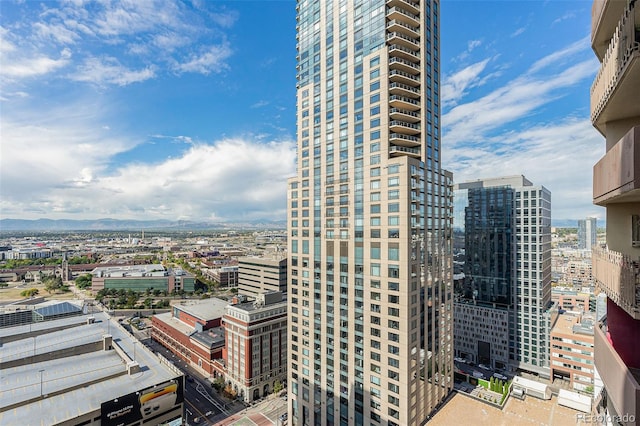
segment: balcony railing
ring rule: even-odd
[[[597,124],[601,115],[612,97],[613,93],[617,87],[621,77],[631,63],[640,56],[640,40],[638,40],[640,32],[636,32],[635,25],[634,6],[630,5],[624,12],[617,27],[612,37],[598,73],[591,88],[591,118],[593,123]],[[637,105],[637,98],[631,98],[632,106],[634,101]],[[624,118],[624,115],[616,118]]]
[[[612,147],[607,152],[601,160],[594,166],[593,173],[593,200],[595,204],[604,205],[609,203],[618,201],[620,197],[628,195],[634,191],[640,192],[640,126],[636,126],[628,132]]]
[[[635,260],[628,256],[618,252],[604,248],[592,248],[592,264],[593,274],[597,282],[597,286],[606,293],[611,300],[623,309],[631,316],[636,319],[640,319],[640,259]]]
[[[620,357],[616,350],[609,340],[606,335],[606,330],[599,327],[594,327],[594,359],[595,365],[607,391],[607,398],[614,406],[616,412],[628,415],[625,417],[635,419],[637,415],[638,402],[640,399],[640,386],[636,377],[630,369]]]

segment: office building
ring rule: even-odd
[[[581,249],[591,250],[593,245],[597,244],[597,218],[593,217],[590,217],[582,220],[578,220],[578,248]]]
[[[267,292],[287,292],[287,257],[282,251],[261,257],[242,257],[238,258],[238,283],[239,281],[238,294],[256,298],[259,294]]]
[[[551,310],[551,235],[550,231],[551,211],[550,192],[542,186],[535,186],[523,176],[509,176],[461,183],[454,186],[458,208],[464,209],[464,283],[456,289],[455,318],[455,349],[458,356],[497,368],[522,369],[549,378],[549,331],[554,319]]]
[[[282,386],[286,383],[287,375],[287,302],[283,300],[281,292],[260,293],[254,301],[229,305],[223,318],[226,339],[225,364],[225,379],[240,398],[247,402],[253,402],[274,392],[278,383]]]
[[[298,141],[297,176],[288,182],[288,231],[289,365],[288,380],[289,422],[294,425],[414,425],[424,423],[450,393],[453,385],[451,228],[452,216],[451,174],[441,168],[439,84],[439,2],[403,0],[332,1],[303,0],[297,1],[297,113]]]
[[[592,47],[601,65],[591,89],[591,119],[594,126],[605,138],[605,155],[593,166],[593,203],[606,208],[606,247],[593,250],[593,273],[596,283],[596,294],[603,291],[606,295],[606,316],[594,330],[595,350],[595,365],[604,385],[604,390],[596,396],[595,404],[598,412],[624,424],[635,424],[639,416],[640,394],[640,351],[636,348],[640,337],[640,103],[638,97],[640,85],[640,5],[634,0],[597,0],[593,2],[591,36]]]
[[[180,291],[193,292],[195,289],[195,277],[180,268],[171,268],[167,269],[161,264],[145,264],[141,265],[113,266],[97,267],[91,271],[92,277],[92,291],[116,289],[117,290],[131,290],[137,292],[158,290],[169,292]]]
[[[0,425],[100,425],[104,426],[163,425],[182,425],[184,408],[184,377],[180,371],[163,358],[156,356],[109,316],[100,312],[90,315],[74,316],[26,325],[14,326],[0,329],[0,369],[2,373],[0,380]]]

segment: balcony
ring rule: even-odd
[[[413,62],[419,62],[419,51],[403,46],[399,44],[390,44],[389,47],[389,53],[394,57],[400,57]]]
[[[402,45],[406,47],[415,51],[419,49],[419,41],[416,37],[411,37],[400,32],[391,32],[387,34],[387,41],[392,44]]]
[[[621,119],[640,116],[640,104],[637,100],[637,95],[640,91],[640,31],[636,31],[636,22],[640,23],[640,17],[636,17],[640,10],[631,5],[621,16],[620,21],[616,27],[602,61],[601,67],[591,88],[591,119],[594,125],[601,133],[605,135],[606,122]]]
[[[396,108],[412,111],[416,111],[420,109],[420,102],[417,100],[403,96],[397,95],[391,95],[389,98],[389,103],[391,107]]]
[[[402,136],[407,135],[416,135],[420,133],[420,125],[418,124],[405,122],[400,120],[392,120],[389,124],[391,132],[399,132],[403,134]],[[417,139],[419,144],[419,138],[412,138],[413,139]]]
[[[396,20],[391,20],[387,22],[387,30],[393,32],[400,32],[405,33],[415,38],[419,37],[419,27],[417,26],[410,25],[404,22]]]
[[[594,0],[592,5],[591,18],[592,23],[591,34],[592,47],[599,59],[602,59],[607,49],[611,35],[614,32],[620,18],[626,8],[627,2],[618,0]]]
[[[599,327],[594,327],[594,360],[596,368],[604,383],[608,396],[609,401],[613,404],[615,412],[620,415],[627,414],[631,417],[636,418],[638,408],[640,401],[640,386],[638,382],[638,370],[627,367],[618,354],[616,350],[607,338],[606,333],[606,327],[604,330]]]
[[[390,108],[389,113],[392,120],[399,120],[411,123],[416,123],[420,121],[420,114],[416,112],[397,108]]]
[[[419,3],[409,0],[387,0],[387,5],[390,6],[399,6],[412,12],[416,14],[418,14],[420,10],[420,6]]]
[[[596,286],[601,290],[605,292],[612,301],[626,312],[634,319],[640,319],[640,259],[633,260],[630,257],[618,252],[604,248],[594,248],[592,251],[592,269],[593,275],[596,280]]]
[[[419,27],[419,16],[416,15],[400,7],[395,6],[387,8],[387,18],[391,20],[396,20],[404,23],[413,27]]]
[[[391,70],[389,73],[389,78],[391,82],[397,82],[416,87],[420,87],[420,80],[418,76],[398,70]]]
[[[398,95],[408,97],[415,99],[420,99],[421,93],[419,89],[412,86],[407,85],[400,83],[395,83],[393,82],[389,84],[389,93],[392,95]]]
[[[593,203],[599,205],[604,205],[614,202],[640,202],[640,126],[636,126],[614,145],[594,167],[593,172]]]
[[[401,146],[391,145],[389,151],[392,156],[403,156],[407,155],[416,158],[421,158],[421,148],[413,148]]]
[[[413,62],[402,58],[394,57],[389,57],[389,66],[390,70],[399,70],[409,74],[415,75],[420,73],[420,67],[419,63]]]

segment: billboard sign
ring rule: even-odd
[[[107,426],[124,426],[144,420],[169,411],[179,404],[183,402],[183,376],[120,397],[112,400],[101,403],[101,424]]]

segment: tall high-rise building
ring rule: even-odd
[[[582,220],[578,220],[578,249],[584,249],[591,250],[592,246],[597,243],[597,218],[593,217],[590,217]]]
[[[464,217],[464,284],[456,289],[455,318],[455,352],[459,356],[498,368],[524,369],[548,377],[550,373],[549,364],[549,332],[554,320],[554,312],[551,308],[551,194],[544,186],[535,186],[523,176],[509,176],[461,183],[454,186],[458,207],[463,209],[463,214],[455,213],[457,217]]]
[[[293,425],[415,425],[424,423],[450,393],[453,385],[451,238],[452,207],[451,174],[441,168],[439,81],[439,1],[400,0],[299,0],[297,6],[297,119],[298,131],[297,176],[288,182],[289,324],[289,419]]]
[[[596,393],[595,405],[600,413],[609,415],[608,420],[614,423],[635,424],[640,415],[640,352],[637,347],[640,336],[640,104],[638,95],[640,89],[640,5],[634,0],[597,0],[593,2],[591,40],[593,49],[601,65],[591,89],[591,119],[594,126],[606,139],[604,155],[593,168],[593,203],[606,208],[606,248],[592,249],[593,272],[597,290],[606,293],[606,315],[595,329],[594,337],[596,369],[604,385],[604,390]]]

